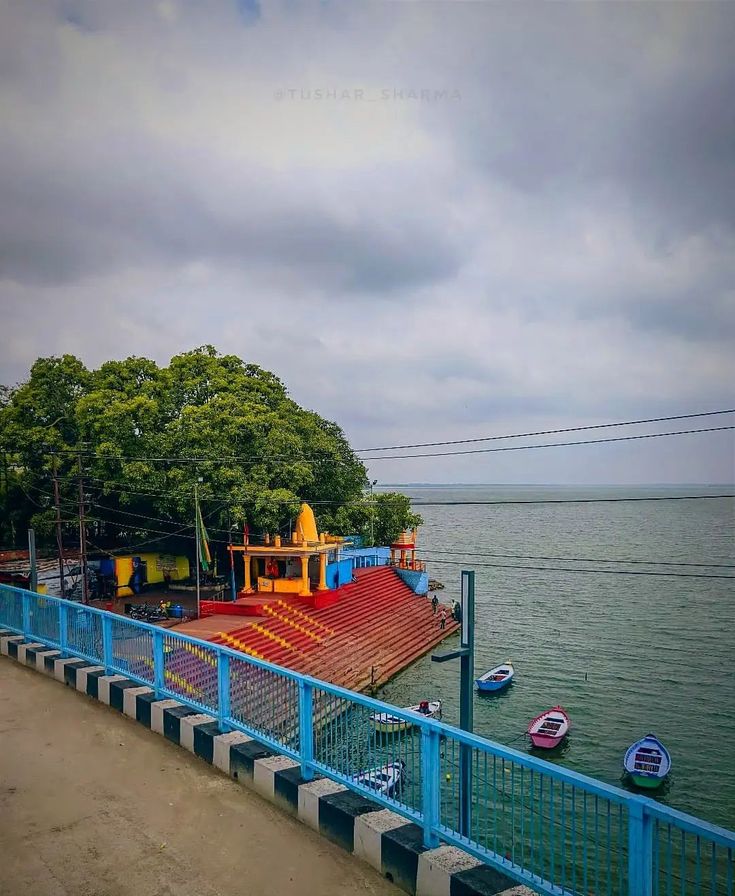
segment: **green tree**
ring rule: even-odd
[[[423,522],[422,516],[411,511],[410,498],[400,493],[392,492],[375,493],[359,501],[340,506],[330,517],[330,530],[336,534],[349,535],[360,535],[366,545],[386,545],[396,540],[402,532],[420,526]]]
[[[32,523],[43,540],[51,541],[54,527],[53,470],[57,470],[65,530],[72,536],[76,529],[80,457],[89,507],[89,538],[92,548],[147,542],[152,547],[193,551],[193,490],[197,480],[204,515],[212,540],[226,542],[231,525],[238,530],[246,522],[253,533],[287,531],[303,500],[313,504],[321,528],[344,534],[369,534],[373,509],[376,541],[393,537],[416,520],[404,496],[376,495],[374,505],[365,497],[366,469],[349,445],[339,426],[294,403],[278,376],[233,355],[221,355],[210,345],[173,357],[166,368],[139,356],[105,363],[91,372],[74,356],[37,359],[26,382],[0,393],[0,450],[9,470],[3,477],[3,542]],[[166,535],[184,528],[177,539]]]

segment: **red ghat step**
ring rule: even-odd
[[[399,608],[401,613],[393,613],[393,627],[391,631],[415,630],[419,627],[431,627],[435,622],[436,618],[414,608]],[[367,615],[352,616],[348,618],[349,625],[340,626],[334,635],[325,637],[321,643],[329,643],[333,645],[339,640],[341,635],[353,635],[360,634],[360,630],[366,628],[371,629],[375,626],[376,616],[371,609]],[[270,626],[269,631],[276,635],[283,637],[296,647],[314,649],[320,644],[303,635],[297,637],[291,632],[286,631],[281,627]],[[253,630],[247,626],[230,632],[231,636],[238,637],[242,640],[246,639],[254,647],[257,640],[259,644],[274,643],[261,633]]]

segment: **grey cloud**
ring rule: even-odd
[[[345,222],[296,183],[281,189],[268,172],[253,170],[228,179],[227,172],[206,190],[195,163],[183,164],[166,156],[166,150],[149,143],[147,150],[142,146],[110,147],[110,152],[98,151],[83,163],[33,159],[31,165],[16,152],[4,152],[5,167],[15,173],[0,184],[0,202],[5,210],[0,225],[0,275],[25,282],[47,283],[134,266],[176,265],[201,260],[237,267],[276,264],[299,271],[303,278],[335,290],[384,292],[454,275],[462,261],[457,244],[444,230],[438,211],[420,217],[409,208],[365,203]],[[400,171],[390,175],[400,182]]]
[[[234,2],[130,4],[68,0],[57,4],[5,4],[0,31],[0,209],[0,297],[4,327],[0,382],[21,378],[36,355],[74,351],[94,365],[111,356],[144,353],[162,361],[206,340],[276,370],[299,401],[341,422],[356,444],[394,443],[519,430],[715,405],[732,391],[735,255],[733,118],[735,14],[732,4],[455,4],[367,5]],[[459,100],[351,104],[273,101],[275,89],[456,89]],[[480,469],[517,479],[544,475],[544,460],[506,458],[480,468],[469,462],[423,462],[409,478],[494,478]],[[726,452],[672,448],[671,469],[686,479],[693,469],[721,471]],[[548,460],[547,477],[575,477],[576,460]],[[645,450],[636,477],[658,472],[655,450]],[[606,479],[602,452],[585,475]]]
[[[606,201],[605,184],[617,190],[640,227],[640,236],[654,245],[720,225],[731,229],[735,223],[735,110],[732,105],[735,85],[735,17],[730,3],[686,4],[665,2],[656,4],[559,4],[540,10],[535,4],[465,6],[456,10],[454,29],[473,35],[469,59],[453,69],[474,111],[451,110],[467,159],[521,191],[538,197],[541,207]]]

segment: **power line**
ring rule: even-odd
[[[429,551],[432,557],[436,554],[450,554],[455,556],[489,558],[516,559],[558,562],[575,562],[613,564],[633,564],[659,566],[669,566],[735,569],[735,564],[712,563],[683,561],[672,561],[618,558],[561,557],[555,556],[543,556],[524,554],[479,552],[442,550],[433,548]]]
[[[307,457],[296,455],[270,454],[233,455],[214,458],[200,457],[138,456],[90,451],[83,451],[85,457],[123,461],[127,460],[136,462],[209,464],[233,461],[254,464],[269,460],[284,463],[347,463],[349,459],[326,454],[320,457]],[[408,448],[472,443],[597,429],[610,428],[735,413],[735,409],[722,409],[712,411],[641,419],[632,421],[614,422],[523,433],[396,446],[356,449],[353,453],[362,453],[383,450],[402,450]],[[554,443],[530,446],[514,446],[498,449],[478,449],[458,452],[425,453],[414,455],[392,455],[388,458],[379,456],[364,458],[365,461],[388,459],[444,456],[507,450],[522,450],[526,448],[542,448],[607,442],[678,435],[735,428],[735,426],[725,426],[672,432],[594,440]],[[76,453],[76,449],[58,448],[57,452]]]
[[[633,571],[601,569],[589,569],[569,567],[556,567],[490,563],[479,562],[471,565],[486,568],[512,569],[545,572],[577,573],[599,575],[651,576],[662,577],[707,578],[735,580],[735,575],[666,572],[637,570]],[[452,565],[465,565],[465,561],[442,558],[437,558],[422,553],[421,558],[431,563],[442,563]]]
[[[675,436],[690,434],[711,432],[735,429],[735,424],[725,426],[659,433],[652,433],[629,436],[621,436],[597,439],[550,443],[534,445],[507,446],[495,448],[470,449],[452,452],[430,452],[414,454],[394,455],[378,455],[364,459],[370,462],[378,460],[412,459],[430,457],[443,457],[527,450],[618,442]]]
[[[132,529],[143,530],[164,535],[177,535],[185,530],[193,528],[193,524],[189,524],[174,532],[157,529],[146,525],[137,525],[133,522],[128,523],[124,522],[111,520],[94,515],[94,517],[87,517],[89,522],[105,523],[121,529]],[[73,517],[63,517],[67,523],[76,519]],[[186,537],[194,539],[193,535],[185,535],[181,537]]]
[[[411,500],[411,507],[442,506],[498,506],[502,505],[519,506],[525,505],[586,504],[634,502],[729,499],[735,498],[735,493],[720,493],[716,494],[634,496],[618,497],[510,500],[506,499],[474,500]],[[175,491],[140,491],[126,487],[124,483],[115,482],[111,483],[122,488],[106,488],[102,485],[97,487],[106,493],[135,495],[153,497],[180,498],[182,493]],[[364,497],[348,500],[312,500],[307,502],[312,506],[360,506],[371,507],[371,502]],[[229,501],[233,500],[233,495],[205,495],[206,499]],[[252,498],[236,498],[238,504],[255,504],[262,496]],[[269,498],[274,503],[287,504],[304,499]],[[28,486],[46,497],[52,497],[37,486]],[[425,490],[426,486],[404,486],[412,490]],[[58,477],[62,481],[77,484],[75,479]],[[105,483],[109,482],[98,477],[87,477]],[[460,485],[452,488],[466,488]],[[159,521],[168,522],[158,517]]]
[[[735,413],[735,408],[650,418],[619,422],[612,422],[531,432],[441,441],[358,449],[354,449],[356,453],[360,453],[376,451],[399,450],[416,448],[475,443],[498,440],[529,437],[626,426],[639,425],[657,422],[662,422]]]
[[[724,499],[735,498],[735,494],[712,494],[708,495],[643,496],[600,498],[556,499],[508,500],[430,501],[411,501],[411,507],[432,506],[488,506],[511,505],[586,504],[632,502],[644,502],[667,501]]]
[[[729,575],[648,571],[635,571],[602,569],[598,570],[568,567],[531,566],[523,564],[510,564],[476,562],[472,565],[489,568],[521,569],[535,571],[564,572],[600,574],[638,575],[675,577],[735,579],[735,575]],[[707,568],[735,568],[722,564],[707,564],[679,563],[663,564],[657,561],[599,560],[591,560],[584,558],[547,558],[551,560],[579,562],[625,563],[648,563],[652,565],[701,566]],[[164,537],[174,536],[195,539],[195,535],[183,534],[193,526],[187,525],[178,530],[171,532],[156,529],[146,526],[139,527],[160,534]],[[421,557],[432,563],[441,563],[453,565],[461,565],[466,561],[434,556],[432,552],[422,552]],[[89,520],[91,521],[106,523],[122,528],[126,528],[124,524],[102,518],[96,517]],[[228,543],[220,539],[209,539],[215,543]],[[505,555],[477,554],[474,556],[505,556]],[[462,553],[463,556],[470,556],[470,553]],[[527,559],[547,559],[530,557]],[[517,555],[522,560],[524,555]],[[516,555],[507,555],[512,558]]]

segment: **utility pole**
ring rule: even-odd
[[[64,574],[64,565],[62,530],[59,489],[57,473],[57,458],[55,453],[52,457],[52,465],[54,492],[54,497],[56,512],[56,531],[59,566],[60,590],[61,597],[65,599]]]
[[[371,546],[374,547],[375,545],[374,524],[375,516],[375,508],[374,499],[373,488],[377,483],[377,479],[371,480],[370,485],[371,509],[370,517],[371,535]]]
[[[29,559],[30,567],[29,590],[36,593],[38,589],[38,572],[36,548],[35,533],[33,528],[28,528]]]
[[[80,544],[80,562],[82,578],[82,586],[83,604],[89,603],[87,572],[86,541],[85,507],[82,458],[81,453],[78,456],[79,482],[79,522]]]
[[[194,485],[195,511],[196,552],[196,590],[197,612],[197,618],[200,618],[200,565],[201,549],[200,540],[201,536],[200,531],[199,514],[198,491],[198,484],[201,479],[199,476]]]

